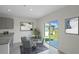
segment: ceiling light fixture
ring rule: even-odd
[[[28,9],[31,11],[33,11],[33,9]]]
[[[10,10],[12,9],[8,9],[8,12],[12,11]]]

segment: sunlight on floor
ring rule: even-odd
[[[49,44],[44,43],[45,46],[48,47],[48,50],[46,50],[42,52],[38,53],[39,54],[59,54],[58,49],[57,49],[53,47],[48,45]]]

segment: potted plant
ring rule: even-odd
[[[33,31],[33,36],[36,38],[40,38],[40,33],[38,29],[37,31],[36,27]]]

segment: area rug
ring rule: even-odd
[[[44,51],[48,49],[47,47],[46,47],[42,44],[37,44],[37,47],[32,49],[31,53],[29,53],[30,54],[36,54]],[[29,54],[27,53],[24,51],[23,50],[22,46],[20,46],[20,50],[21,54],[27,54]]]

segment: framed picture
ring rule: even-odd
[[[32,30],[32,23],[30,22],[20,22],[20,30],[23,31],[28,31]]]
[[[75,17],[71,18],[65,19],[65,31],[66,33],[75,34],[79,34],[78,27],[79,19],[78,21],[79,17]]]

